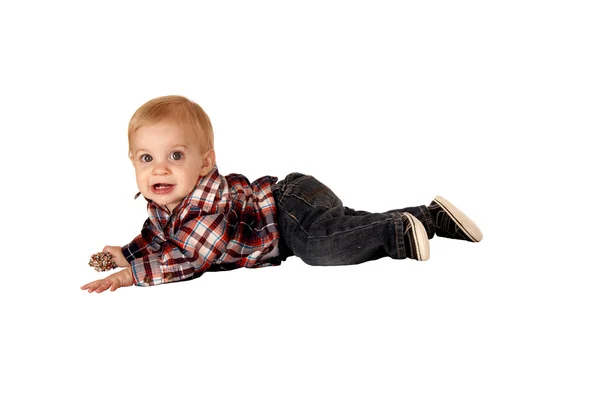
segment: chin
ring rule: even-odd
[[[177,202],[171,199],[166,199],[157,195],[151,192],[150,196],[147,196],[147,199],[149,199],[155,203],[161,206],[172,204]]]

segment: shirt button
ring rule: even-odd
[[[150,276],[146,276],[144,279],[144,281],[146,284],[150,284],[151,280]]]
[[[170,272],[165,275],[165,279],[170,281],[171,280],[173,279],[173,273]]]

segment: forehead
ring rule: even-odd
[[[155,145],[158,146],[166,146],[179,144],[190,145],[195,142],[195,136],[187,129],[178,124],[167,122],[158,122],[160,123],[151,124],[140,127],[137,131],[132,134],[132,148],[136,148]]]

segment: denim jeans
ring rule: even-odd
[[[277,207],[278,226],[281,234],[279,248],[281,261],[292,255],[300,257],[308,265],[347,265],[356,264],[388,256],[395,259],[406,259],[404,240],[404,225],[400,213],[409,212],[422,222],[431,238],[433,234],[433,223],[426,205],[393,210],[383,213],[373,213],[355,210],[344,206],[339,198],[326,186],[312,176],[293,172],[272,187]]]

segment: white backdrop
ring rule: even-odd
[[[591,143],[599,133],[599,12],[593,1],[426,1],[323,1],[120,2],[3,2],[0,8],[0,123],[2,148],[3,267],[0,398],[14,400],[46,399],[301,400],[312,399],[461,400],[597,400],[600,396],[598,218],[598,146]],[[381,260],[350,267],[310,267],[293,257],[279,267],[208,274],[195,281],[147,288],[132,287],[98,295],[79,290],[80,286],[101,276],[86,265],[90,255],[108,244],[122,245],[138,234],[146,215],[144,199],[132,200],[137,188],[127,153],[126,125],[134,110],[152,97],[178,93],[199,102],[213,120],[218,166],[222,174],[242,173],[252,180],[264,175],[284,176],[294,170],[313,175],[329,185],[348,206],[374,211],[424,204],[440,193],[476,220],[485,235],[480,244],[433,238],[429,262]]]

